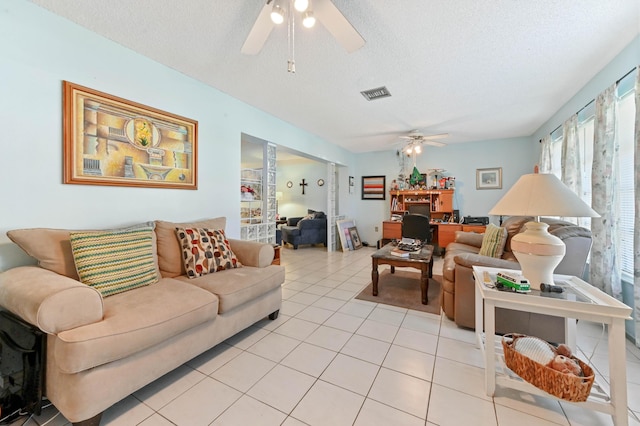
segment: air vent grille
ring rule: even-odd
[[[367,90],[360,92],[366,99],[370,101],[373,100],[386,97],[390,97],[391,95],[387,88],[384,86],[381,87]]]

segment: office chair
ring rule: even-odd
[[[430,224],[430,217],[420,214],[407,214],[403,216],[402,225],[402,238],[408,238],[417,239],[425,243],[431,243],[432,239],[432,232]]]

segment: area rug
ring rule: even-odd
[[[429,281],[429,286],[427,294],[428,300],[428,304],[424,306],[421,302],[420,277],[420,273],[409,271],[396,269],[395,273],[391,274],[389,268],[379,273],[378,288],[378,296],[372,296],[372,282],[360,293],[356,297],[356,299],[364,300],[410,309],[436,314],[440,314],[440,293],[442,277],[434,275]]]

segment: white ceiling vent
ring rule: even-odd
[[[391,95],[387,88],[383,86],[381,87],[360,92],[366,99],[370,101],[373,100],[386,97],[390,97]]]

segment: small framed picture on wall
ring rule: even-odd
[[[483,169],[476,169],[476,190],[493,189],[502,189],[502,168],[485,168]]]

